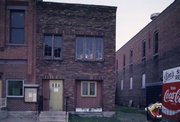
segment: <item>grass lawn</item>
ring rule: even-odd
[[[145,111],[136,109],[135,108],[131,108],[123,106],[118,106],[118,104],[115,108],[116,113],[116,117],[107,118],[105,117],[81,117],[74,115],[70,115],[69,120],[69,122],[125,122],[120,120],[122,119],[119,118],[124,118],[122,117],[127,118],[128,118],[128,114],[144,114],[144,115],[146,114]],[[122,113],[123,113],[125,114],[122,115]],[[121,114],[121,117],[120,116]]]
[[[138,113],[146,115],[146,112],[144,110],[140,110],[135,108],[131,108],[123,106],[120,106],[116,105],[115,110],[118,115],[119,112],[130,113]]]

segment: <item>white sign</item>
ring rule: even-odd
[[[58,88],[54,88],[54,92],[58,92]]]
[[[102,108],[76,108],[76,112],[102,112]]]
[[[180,67],[175,67],[177,68],[174,68],[166,70],[163,71],[163,83],[167,83],[180,82]]]

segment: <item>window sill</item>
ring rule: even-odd
[[[158,57],[159,53],[155,53],[154,55],[153,53],[153,57]]]
[[[89,60],[79,59],[75,59],[76,62],[104,62],[104,59],[96,60]]]
[[[6,46],[10,46],[19,47],[27,47],[29,45],[25,44],[15,44],[7,43]]]
[[[24,98],[24,96],[7,96],[7,98]]]
[[[81,95],[82,98],[96,98],[98,96],[83,96]]]
[[[47,57],[43,57],[43,60],[50,61],[63,61],[63,59],[61,58],[53,58]]]

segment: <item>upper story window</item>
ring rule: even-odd
[[[77,36],[76,39],[76,59],[81,60],[102,60],[103,58],[103,38],[99,37],[93,37],[81,36]]]
[[[123,56],[123,69],[125,69],[125,53]]]
[[[144,39],[142,42],[142,58],[145,58],[146,54],[146,41]]]
[[[158,47],[159,43],[158,45],[159,41],[159,33],[156,31],[154,34],[154,54],[157,54],[158,52],[158,51],[159,45]]]
[[[15,44],[24,44],[25,40],[25,35],[24,37],[25,33],[25,28],[24,30],[25,26],[25,11],[23,10],[11,10],[10,13],[10,43]]]
[[[131,48],[130,53],[130,64],[133,64],[133,50]]]
[[[49,35],[45,35],[44,38],[44,57],[46,57],[50,59],[58,59],[62,58],[62,53],[61,55],[62,51],[62,36],[56,35],[52,35],[53,34]]]

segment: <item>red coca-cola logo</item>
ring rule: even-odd
[[[169,102],[180,103],[180,88],[178,91],[174,92],[173,92],[168,89],[167,89],[164,95],[164,102],[167,102],[165,103]]]
[[[173,83],[169,83],[163,84],[163,88],[162,95],[163,97],[162,102],[163,106],[170,110],[179,110],[180,108],[180,82],[177,82]]]

